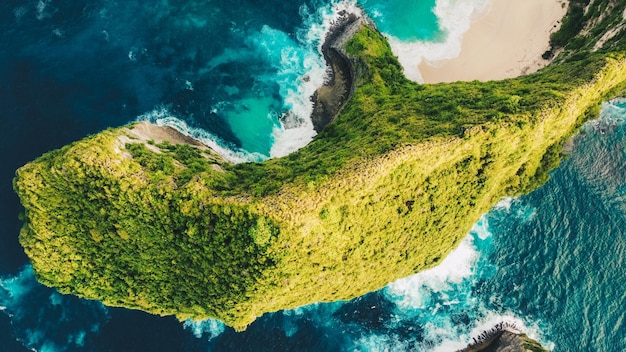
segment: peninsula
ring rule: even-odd
[[[533,74],[500,81],[420,85],[406,79],[386,40],[366,20],[351,21],[349,39],[333,47],[331,66],[341,69],[335,81],[350,82],[339,90],[346,100],[337,102],[335,93],[317,95],[329,102],[322,115],[320,133],[308,146],[290,155],[260,163],[231,164],[209,149],[171,129],[141,123],[110,129],[48,153],[19,169],[13,185],[25,209],[20,240],[40,281],[61,291],[106,303],[186,319],[216,318],[241,330],[262,314],[317,302],[349,299],[385,286],[389,282],[437,265],[462,240],[473,224],[501,198],[529,192],[547,180],[549,171],[559,163],[562,147],[584,122],[597,116],[600,103],[621,93],[626,85],[625,43],[621,39],[607,40],[607,49],[579,51],[595,44],[578,41],[576,50],[568,50],[567,43],[575,42],[580,29],[559,34],[564,53],[555,63]],[[611,27],[602,25],[613,17],[605,16],[593,25],[607,32]],[[596,0],[593,4],[614,4],[611,0]]]

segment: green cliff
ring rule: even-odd
[[[308,146],[286,157],[265,162],[231,165],[206,148],[185,139],[174,131],[144,123],[108,130],[44,155],[18,170],[14,185],[25,209],[20,240],[40,281],[63,292],[101,301],[108,305],[135,308],[162,315],[173,314],[182,319],[217,318],[241,330],[261,314],[315,302],[347,299],[381,288],[389,282],[434,266],[460,243],[473,224],[501,198],[530,191],[547,180],[547,172],[558,164],[562,145],[587,119],[597,116],[600,102],[618,94],[626,83],[626,60],[621,53],[590,54],[547,67],[536,74],[502,81],[420,85],[408,81],[385,40],[375,31],[364,25],[344,47],[354,69],[356,89],[340,113]]]

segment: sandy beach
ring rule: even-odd
[[[565,15],[567,7],[565,0],[525,0],[521,1],[501,0],[493,0],[490,9],[474,21],[463,37],[461,52],[457,58],[434,62],[423,61],[419,66],[419,70],[425,83],[450,82],[460,80],[467,81],[476,80],[487,81],[514,77],[534,72],[548,64],[541,56],[549,47],[549,35],[559,28],[561,19]]]

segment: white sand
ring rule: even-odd
[[[419,67],[424,83],[430,83],[479,80],[484,81],[509,78],[534,72],[548,64],[541,56],[549,47],[549,35],[558,28],[567,8],[565,0],[494,0],[489,11],[474,22],[464,36],[459,57],[452,59],[435,62],[422,62]]]

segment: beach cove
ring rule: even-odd
[[[567,3],[563,0],[529,0],[521,1],[493,0],[484,12],[476,14],[469,29],[463,36],[460,53],[457,57],[435,61],[423,60],[418,66],[424,83],[431,83],[478,80],[483,81],[504,79],[532,73],[552,62],[541,57],[550,48],[549,35],[559,29],[561,21],[567,10]]]

